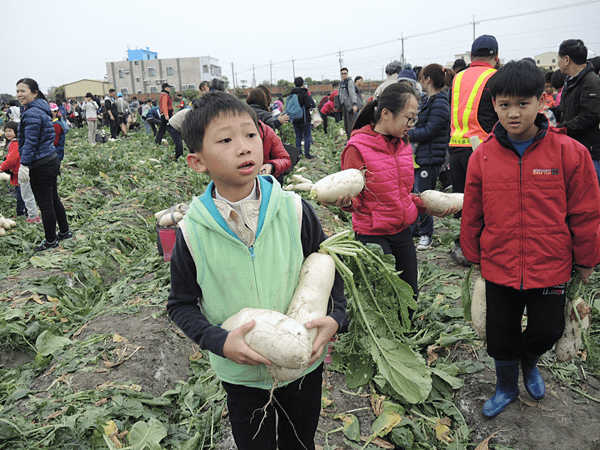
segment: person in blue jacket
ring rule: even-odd
[[[450,134],[450,107],[448,97],[443,91],[445,86],[451,86],[454,73],[438,64],[430,64],[421,71],[421,85],[428,96],[421,102],[417,123],[415,127],[409,130],[407,134],[414,149],[415,161],[415,182],[414,191],[418,193],[435,189],[438,176],[445,160]],[[413,236],[421,236],[416,250],[425,250],[431,247],[434,228],[433,217],[422,213],[418,217],[416,222],[411,228]]]
[[[33,249],[37,252],[57,247],[59,240],[69,239],[73,237],[69,227],[65,210],[57,191],[57,180],[60,170],[60,161],[53,143],[56,137],[52,121],[50,107],[44,95],[40,90],[37,82],[30,78],[22,78],[17,83],[17,97],[24,108],[19,126],[18,139],[21,162],[18,178],[20,183],[29,181],[36,201],[41,211],[45,237],[41,243]],[[55,228],[58,221],[59,234]]]
[[[145,119],[150,126],[151,126],[154,136],[156,136],[157,132],[157,126],[160,126],[161,122],[159,107],[158,106],[154,106],[148,110],[147,114]]]

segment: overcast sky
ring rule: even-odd
[[[339,53],[352,76],[361,75],[366,79],[381,79],[384,65],[401,57],[403,43],[406,62],[422,66],[434,62],[444,64],[455,59],[455,54],[469,51],[473,38],[473,19],[476,35],[493,34],[499,42],[500,56],[505,61],[557,50],[563,39],[582,38],[590,51],[600,56],[600,0],[573,1],[569,6],[564,0],[529,2],[521,0],[436,0],[414,1],[397,0],[343,1],[306,0],[302,1],[129,0],[54,0],[0,0],[4,46],[0,72],[0,93],[15,94],[15,82],[22,77],[34,78],[45,93],[51,87],[87,78],[102,79],[106,76],[106,62],[125,60],[127,48],[147,48],[158,53],[159,58],[210,56],[218,59],[224,75],[232,80],[232,63],[238,83],[244,80],[251,85],[254,65],[256,82],[285,79],[293,82],[294,75],[319,79],[339,79]]]

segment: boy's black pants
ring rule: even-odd
[[[227,402],[234,440],[239,450],[315,450],[314,439],[320,415],[321,405],[321,389],[323,364],[308,375],[274,391],[275,398],[266,410],[266,416],[261,426],[264,415],[262,408],[269,402],[270,390],[249,387],[222,382],[227,394]],[[255,435],[260,426],[260,431]],[[277,411],[277,422],[275,411]]]
[[[534,355],[541,355],[552,348],[562,335],[565,326],[564,311],[566,295],[565,290],[565,284],[542,289],[519,290],[496,284],[486,280],[486,299],[487,309],[486,324],[487,346],[488,354],[495,359],[504,361],[515,360],[521,356],[524,350]],[[522,332],[521,321],[526,306],[527,310],[527,328]]]

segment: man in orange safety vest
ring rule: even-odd
[[[451,136],[449,144],[449,161],[453,193],[464,193],[468,161],[472,153],[471,138],[476,136],[482,141],[492,129],[498,118],[493,106],[491,94],[487,88],[487,83],[496,71],[499,64],[497,39],[490,35],[482,35],[473,42],[470,55],[471,63],[468,68],[458,73],[454,78],[451,93]],[[452,253],[452,258],[459,263],[469,264],[462,254],[458,241]],[[456,217],[461,217],[459,212]]]

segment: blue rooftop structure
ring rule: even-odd
[[[158,59],[158,53],[150,51],[148,46],[146,49],[137,49],[133,50],[127,49],[128,57],[127,61],[146,60],[154,60]]]

